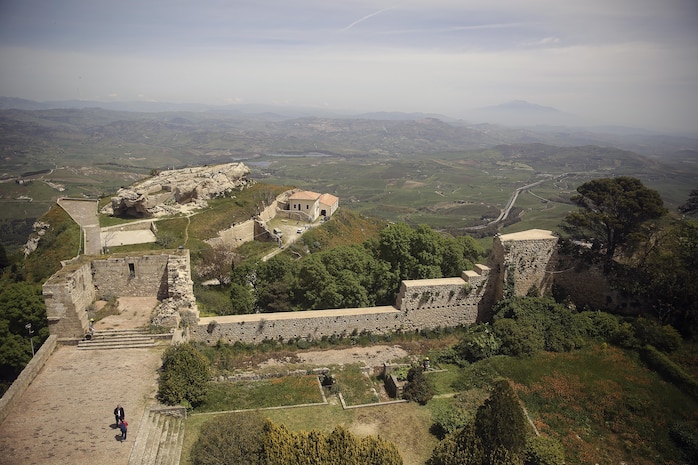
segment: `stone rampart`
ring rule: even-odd
[[[276,216],[277,203],[276,199],[272,204],[264,209],[255,219],[251,219],[240,223],[233,224],[231,227],[219,232],[217,237],[205,241],[212,246],[238,247],[246,242],[250,242],[256,240],[271,240],[271,234],[266,228],[265,224]]]
[[[188,250],[171,250],[158,253],[142,254],[119,254],[106,259],[92,259],[80,257],[65,263],[63,267],[43,284],[43,292],[50,334],[58,337],[61,342],[75,341],[83,338],[88,324],[87,310],[95,300],[126,296],[155,297],[163,302],[158,310],[166,314],[160,319],[159,324],[166,326],[177,326],[179,322],[179,311],[186,311],[197,314],[190,271],[190,259]]]
[[[21,397],[27,388],[37,376],[57,346],[57,336],[51,335],[44,342],[30,361],[25,367],[9,388],[0,399],[0,424],[5,420],[16,403]]]
[[[86,310],[94,301],[96,297],[96,291],[92,279],[92,269],[89,261],[83,261],[76,259],[70,262],[66,263],[64,267],[45,282],[42,289],[46,308],[50,334],[57,335],[62,339],[79,339],[83,337],[88,321],[88,316]]]
[[[535,286],[541,294],[548,294],[552,287],[555,262],[553,256],[556,249],[558,238],[549,231],[535,229],[516,233],[496,236],[494,239],[492,256],[494,272],[496,276],[495,301],[510,296],[526,296]]]
[[[93,282],[99,298],[125,296],[145,297],[150,296],[156,296],[160,300],[167,298],[167,265],[169,258],[168,253],[153,255],[129,255],[115,256],[102,260],[92,260]]]
[[[506,291],[516,295],[525,295],[533,286],[546,293],[552,280],[550,270],[557,239],[548,231],[534,230],[495,238],[492,266],[476,265],[475,270],[464,271],[460,277],[403,281],[394,306],[226,316],[199,318],[193,293],[188,250],[147,254],[122,254],[67,266],[48,281],[44,286],[51,331],[63,337],[83,337],[87,317],[85,310],[94,299],[109,296],[154,296],[163,301],[154,324],[177,327],[183,317],[187,321],[189,338],[213,345],[220,340],[227,342],[259,343],[265,340],[316,339],[333,336],[344,336],[366,332],[381,334],[466,325],[485,320],[492,305]]]
[[[409,332],[440,327],[450,327],[475,323],[478,319],[481,299],[486,291],[489,268],[479,264],[476,271],[463,272],[462,277],[403,281],[395,306],[258,314],[199,318],[198,325],[192,326],[190,336],[195,340],[209,344],[215,344],[220,340],[230,343],[241,342],[254,344],[267,340],[285,341],[297,338],[312,340],[333,336],[345,336],[367,332],[374,334],[387,334],[395,332]]]
[[[269,340],[285,341],[296,338],[313,339],[320,339],[324,336],[357,334],[366,331],[376,334],[386,334],[400,330],[400,313],[394,306],[381,307],[323,310],[244,315],[236,315],[200,318],[198,324],[191,328],[190,338],[209,344],[214,344],[221,340],[232,344],[238,341],[254,344]]]
[[[463,271],[461,277],[421,280],[406,280],[401,283],[395,306],[227,316],[200,318],[197,325],[192,325],[189,335],[192,339],[213,345],[220,340],[227,342],[259,343],[265,340],[314,339],[333,336],[343,336],[365,332],[381,334],[466,325],[485,320],[492,305],[507,288],[516,295],[525,295],[533,286],[546,292],[551,285],[552,276],[549,272],[557,240],[549,231],[533,230],[495,238],[492,267],[477,264],[474,270]]]

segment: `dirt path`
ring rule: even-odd
[[[369,347],[356,347],[345,349],[339,349],[316,351],[298,352],[294,358],[293,362],[319,366],[343,365],[357,363],[362,363],[366,366],[380,366],[384,363],[393,363],[409,357],[409,353],[399,346],[376,345]],[[280,366],[288,363],[291,360],[270,359],[260,364],[260,367]]]

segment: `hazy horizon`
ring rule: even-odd
[[[696,132],[698,117],[698,2],[691,0],[592,0],[578,4],[551,0],[517,1],[362,1],[335,3],[306,0],[297,2],[232,0],[99,2],[83,0],[7,0],[0,3],[0,95],[35,100],[153,101],[178,103],[283,105],[358,112],[390,111],[436,113],[464,119],[472,109],[518,100],[549,106],[596,124],[615,124],[661,130]]]

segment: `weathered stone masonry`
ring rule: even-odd
[[[156,252],[145,254],[117,254],[105,259],[92,259],[82,256],[65,263],[63,268],[46,281],[43,287],[50,333],[57,336],[62,340],[81,339],[88,324],[87,308],[96,300],[124,296],[155,296],[163,302],[159,314],[160,322],[167,321],[170,326],[178,326],[181,311],[188,310],[195,311],[193,292],[193,284],[190,275],[188,250]]]
[[[198,324],[192,326],[190,336],[194,339],[212,345],[220,340],[230,343],[238,342],[257,343],[267,340],[287,340],[297,338],[318,339],[324,336],[358,334],[365,331],[375,334],[385,334],[398,331],[415,331],[439,327],[449,327],[471,324],[486,318],[494,302],[499,299],[505,290],[513,295],[525,295],[533,285],[545,292],[551,284],[549,270],[557,241],[550,231],[533,230],[495,237],[493,258],[490,266],[476,265],[475,270],[464,271],[461,277],[436,279],[402,281],[395,306],[353,309],[320,310],[301,312],[258,314],[200,318]]]
[[[488,318],[492,305],[504,295],[526,295],[533,286],[546,293],[551,285],[551,269],[557,238],[548,231],[533,230],[495,237],[490,265],[476,265],[474,270],[463,271],[461,277],[402,281],[395,306],[226,316],[199,318],[193,294],[188,250],[143,254],[123,254],[104,259],[79,258],[68,263],[43,285],[51,333],[62,339],[78,339],[83,337],[87,322],[87,309],[94,300],[114,296],[156,296],[162,302],[152,323],[162,326],[177,327],[182,320],[187,321],[189,338],[213,345],[219,341],[257,343],[267,340],[313,339],[362,333],[385,334],[399,331],[406,332],[471,324]]]

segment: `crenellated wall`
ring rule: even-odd
[[[495,302],[507,296],[526,296],[532,288],[537,288],[541,295],[548,294],[552,288],[553,278],[552,272],[555,265],[554,255],[558,239],[550,231],[535,229],[516,233],[494,236],[492,256],[495,280],[494,297]]]
[[[344,336],[366,332],[374,334],[388,334],[394,332],[410,332],[441,327],[449,327],[471,324],[480,320],[481,304],[487,293],[489,268],[478,264],[475,271],[465,271],[461,277],[423,280],[407,280],[402,282],[395,306],[259,314],[210,317],[200,318],[198,324],[189,329],[191,338],[209,344],[215,344],[220,340],[230,343],[241,342],[254,344],[267,340],[287,340],[296,338],[315,339],[333,336]]]
[[[265,340],[314,339],[333,336],[343,336],[365,332],[381,334],[466,325],[487,319],[492,306],[507,289],[515,295],[524,295],[534,286],[544,292],[548,291],[552,283],[551,265],[558,238],[549,231],[533,230],[496,237],[491,266],[476,265],[474,270],[463,271],[461,277],[420,280],[406,280],[401,283],[395,306],[244,315],[200,318],[190,329],[190,338],[210,345],[220,341],[229,342],[259,343]]]
[[[460,277],[403,281],[394,306],[226,316],[199,318],[193,293],[188,250],[146,254],[125,254],[67,265],[44,284],[44,291],[51,332],[62,338],[81,338],[87,325],[86,309],[95,299],[107,296],[156,296],[162,302],[156,324],[177,327],[183,317],[188,322],[190,338],[212,345],[219,341],[257,343],[267,340],[314,339],[363,333],[381,334],[466,325],[487,319],[492,306],[503,295],[526,295],[533,286],[547,294],[552,282],[553,257],[558,239],[548,231],[533,230],[495,237],[491,266],[476,265],[474,270],[464,271]]]

